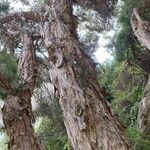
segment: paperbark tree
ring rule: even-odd
[[[34,73],[37,68],[36,64],[35,49],[31,35],[25,32],[22,36],[23,49],[20,57],[19,64],[19,75],[22,79],[23,84],[21,86],[16,92],[16,90],[2,74],[0,74],[0,83],[1,87],[7,91],[8,95],[5,101],[4,105],[2,109],[3,113],[3,121],[9,138],[8,147],[9,150],[41,150],[42,148],[37,138],[36,138],[32,124],[34,120],[34,117],[32,113],[31,99],[33,91],[35,87],[35,73]]]
[[[45,16],[42,27],[41,34],[44,40],[45,46],[48,52],[49,56],[49,60],[51,67],[49,71],[50,76],[52,82],[58,90],[60,97],[60,104],[62,108],[64,116],[64,120],[68,135],[72,145],[75,150],[128,150],[131,148],[130,143],[125,136],[122,128],[116,117],[113,113],[111,109],[108,105],[103,96],[102,91],[96,79],[95,70],[95,66],[91,59],[84,53],[81,43],[78,40],[76,29],[77,29],[77,19],[72,13],[72,2],[69,0],[50,0],[46,8]]]

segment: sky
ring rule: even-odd
[[[21,5],[23,4],[19,1],[15,0],[9,0],[10,4],[10,7],[14,9],[15,11],[26,10],[26,11],[30,9],[29,8],[28,6]]]
[[[94,54],[95,57],[97,62],[101,63],[101,64],[105,62],[105,61],[109,61],[113,60],[113,56],[109,53],[107,51],[107,47],[106,46],[109,42],[111,37],[113,37],[114,33],[115,32],[111,31],[109,32],[104,35],[105,34],[101,35],[100,35],[99,39],[98,44],[99,45],[95,53]],[[108,35],[110,38],[107,38]]]

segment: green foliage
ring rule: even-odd
[[[137,126],[137,116],[139,108],[139,102],[142,100],[145,83],[145,73],[139,68],[129,66],[126,62],[122,61],[121,63],[115,62],[111,63],[107,63],[103,65],[103,68],[101,72],[98,77],[99,81],[105,86],[109,87],[110,93],[113,98],[110,102],[111,102],[114,112],[118,115],[120,120],[126,127],[126,131],[128,136],[133,142],[134,148],[137,150],[149,150],[150,145],[150,141],[149,137],[144,136],[143,134],[138,131]]]
[[[1,99],[5,99],[7,95],[7,92],[0,88],[0,97]]]
[[[14,82],[15,77],[16,79],[17,73],[17,61],[15,57],[11,55],[6,53],[7,52],[0,52],[0,70],[4,75],[8,77],[11,82]]]
[[[64,147],[63,150],[72,150],[72,149],[69,142],[67,142]]]
[[[126,131],[129,138],[133,141],[133,145],[135,150],[150,150],[150,137],[147,137],[138,131],[137,124],[137,117],[139,108],[139,104],[142,99],[145,83],[146,82],[145,73],[139,68],[132,66],[127,65],[125,61],[135,62],[136,58],[134,58],[132,52],[132,48],[137,47],[142,51],[143,49],[139,46],[138,42],[135,42],[135,39],[130,22],[131,17],[133,10],[133,8],[137,7],[140,15],[144,21],[145,20],[150,21],[150,0],[122,0],[120,4],[119,2],[120,8],[118,9],[117,18],[118,27],[115,35],[112,41],[112,45],[110,44],[110,48],[114,48],[114,54],[116,59],[111,64],[107,63],[102,66],[103,68],[98,78],[103,85],[108,88],[112,98],[108,101],[111,103],[115,113],[118,115],[121,121],[126,127]]]
[[[7,52],[0,52],[0,72],[7,77],[10,82],[15,86],[17,86],[18,82],[17,84],[17,77],[18,79],[17,74],[17,61],[15,57],[11,55],[6,53]],[[2,89],[0,87],[0,98],[2,98],[2,99],[6,97],[6,92]]]
[[[1,133],[0,134],[0,150],[7,150],[8,148],[7,147],[7,143],[6,145],[7,141],[7,138],[5,134]]]
[[[42,142],[46,148],[48,150],[71,150],[70,146],[68,142],[68,139],[65,132],[65,128],[63,131],[62,128],[61,124],[59,124],[59,125],[53,122],[54,121],[46,117],[45,116],[42,120],[42,122],[39,128],[38,133],[39,136]]]
[[[144,135],[140,132],[138,130],[136,126],[132,127],[128,127],[127,129],[127,133],[128,137],[132,140],[134,149],[137,150],[149,150],[150,148],[150,137]]]
[[[55,92],[55,96],[53,92],[48,90],[50,89],[48,87],[51,85],[42,84],[40,88],[39,86],[39,89],[37,89],[35,97],[37,100],[38,107],[36,109],[34,114],[42,119],[42,120],[39,127],[38,128],[37,134],[38,134],[43,144],[47,150],[70,150],[70,145],[68,142],[68,140],[65,127],[63,121],[63,117],[61,108],[59,104],[59,97]]]
[[[149,21],[150,19],[150,7],[148,7],[150,3],[150,0],[130,0],[123,0],[122,3],[121,8],[119,9],[117,17],[118,21],[118,27],[119,29],[115,35],[113,39],[112,44],[115,48],[115,52],[116,58],[118,61],[126,60],[126,57],[128,50],[129,52],[131,48],[132,50],[132,44],[137,45],[137,43],[135,42],[133,43],[134,40],[133,39],[131,43],[131,38],[134,38],[134,36],[132,32],[132,28],[130,22],[131,16],[133,12],[133,8],[139,8],[139,12],[142,18],[145,20]]]
[[[128,66],[125,62],[120,63],[116,63],[115,65],[115,61],[113,64],[105,64],[104,69],[105,71],[99,75],[99,80],[101,80],[103,85],[109,87],[111,93],[113,98],[112,103],[113,108],[114,110],[120,117],[126,126],[131,125],[131,123],[134,119],[134,123],[136,122],[136,118],[133,119],[132,116],[136,117],[139,104],[139,101],[141,101],[143,95],[144,81],[145,83],[144,73],[140,69]]]

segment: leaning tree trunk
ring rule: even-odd
[[[149,55],[150,53],[150,23],[146,21],[143,21],[140,16],[136,8],[133,10],[133,14],[131,18],[131,23],[133,31],[135,35],[138,39],[140,43],[148,49]],[[150,135],[150,78],[149,76],[149,80],[145,88],[144,93],[144,97],[141,102],[140,105],[138,115],[138,125],[140,130],[147,135]],[[150,58],[147,58],[147,60],[150,60]],[[148,54],[147,57],[149,56]],[[144,63],[144,58],[143,61]],[[148,67],[150,67],[149,65]],[[149,71],[148,73],[150,73]]]
[[[139,129],[146,135],[149,135],[150,137],[150,77],[149,75],[149,79],[146,86],[144,90],[144,95],[142,101],[141,101],[139,109],[138,114],[137,120]]]
[[[3,112],[3,121],[9,138],[8,147],[9,150],[42,150],[41,146],[34,133],[34,130],[32,124],[34,120],[34,118],[32,112],[31,99],[33,90],[35,85],[34,72],[36,70],[35,53],[34,45],[32,40],[28,34],[24,34],[23,37],[23,49],[19,62],[19,73],[24,83],[21,86],[17,91],[11,92],[11,95],[8,95],[2,110]]]
[[[58,90],[60,97],[60,104],[62,108],[64,116],[64,121],[67,131],[68,136],[74,149],[77,150],[130,150],[130,143],[125,137],[124,133],[117,119],[104,99],[100,88],[97,82],[95,72],[95,66],[91,59],[83,52],[83,49],[81,44],[78,40],[76,29],[77,27],[77,19],[72,13],[72,5],[70,0],[49,0],[49,6],[46,7],[45,19],[44,20],[41,32],[45,43],[45,46],[49,54],[49,60],[51,67],[49,71],[50,76],[53,83]]]

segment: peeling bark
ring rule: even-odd
[[[130,150],[130,142],[126,138],[124,134],[123,130],[118,120],[105,100],[103,96],[95,75],[95,66],[91,59],[83,52],[81,43],[78,40],[76,31],[77,25],[76,17],[72,13],[72,5],[70,0],[49,0],[49,6],[47,6],[47,9],[41,32],[44,40],[45,46],[49,54],[49,61],[51,65],[49,72],[51,80],[54,85],[58,90],[60,97],[60,104],[63,111],[64,117],[64,121],[67,131],[70,140],[72,145],[75,150]]]
[[[20,77],[22,78],[24,84],[20,88],[16,93],[8,95],[7,99],[5,101],[4,105],[2,109],[3,115],[3,121],[9,138],[8,147],[9,150],[41,150],[42,148],[39,142],[34,133],[34,130],[32,125],[34,121],[34,117],[32,113],[31,99],[34,87],[35,87],[35,81],[34,72],[36,68],[35,55],[35,51],[34,47],[33,42],[29,34],[25,33],[23,36],[23,49],[22,53],[20,57],[19,64]]]

